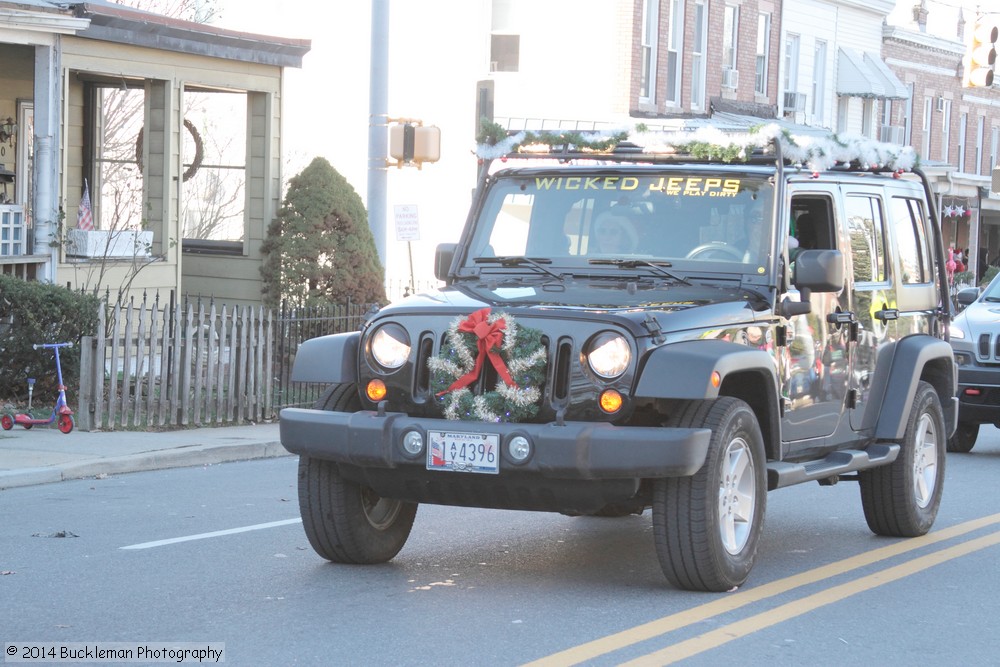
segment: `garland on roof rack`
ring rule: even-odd
[[[491,313],[489,308],[484,308],[465,318],[457,318],[450,324],[446,337],[446,344],[438,355],[428,359],[428,367],[431,372],[431,388],[446,419],[494,422],[517,422],[534,417],[538,412],[546,370],[546,353],[539,330],[520,326],[509,314]],[[498,379],[494,390],[475,396],[468,387],[479,379],[484,363],[491,363],[497,371]]]
[[[644,124],[637,125],[633,132],[623,131],[569,132],[559,133],[546,132],[536,133],[524,131],[502,138],[497,135],[498,124],[489,136],[490,143],[480,143],[477,153],[481,158],[490,159],[525,151],[536,151],[530,147],[551,146],[568,147],[585,152],[609,152],[622,142],[627,141],[641,148],[647,154],[685,154],[696,158],[729,162],[746,161],[755,151],[766,150],[773,142],[780,145],[783,158],[790,163],[815,171],[824,171],[839,165],[860,169],[884,171],[908,171],[920,165],[913,147],[890,144],[855,135],[820,134],[796,134],[774,123],[751,127],[742,132],[727,132],[717,128],[700,128],[692,132],[650,132]]]

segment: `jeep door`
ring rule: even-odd
[[[818,453],[828,448],[827,439],[841,426],[850,379],[852,358],[851,326],[847,321],[851,308],[849,289],[833,293],[811,293],[811,313],[791,317],[786,324],[787,354],[785,358],[785,411],[781,428],[790,456]],[[790,188],[790,229],[798,247],[788,252],[792,270],[796,251],[819,249],[840,249],[845,256],[844,240],[837,232],[836,202],[838,195],[836,183],[826,186],[817,183],[799,184],[791,183]],[[791,296],[802,298],[793,285],[789,291]]]

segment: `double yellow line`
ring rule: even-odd
[[[869,565],[1000,523],[1000,514],[995,514],[877,549],[754,588],[717,598],[711,602],[686,610],[568,649],[529,663],[524,667],[550,667],[576,665],[598,657],[807,585],[813,584]],[[870,589],[892,582],[950,560],[1000,543],[1000,532],[995,532],[935,552],[776,607],[623,664],[631,666],[668,665],[789,619]]]

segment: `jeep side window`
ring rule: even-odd
[[[933,282],[931,259],[924,217],[918,200],[909,198],[893,197],[890,204],[892,218],[896,235],[902,273],[901,280],[902,284],[921,284]]]
[[[883,282],[887,280],[885,244],[885,228],[879,199],[873,196],[861,195],[850,195],[845,198],[845,208],[847,214],[855,283]]]

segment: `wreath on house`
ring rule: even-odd
[[[183,122],[184,126],[191,135],[195,145],[195,154],[191,163],[184,172],[182,178],[183,182],[186,182],[195,175],[200,168],[204,158],[204,151],[203,140],[196,126],[190,120],[186,119]],[[142,157],[143,153],[144,131],[144,127],[139,130],[136,141],[135,154],[136,163],[141,174],[143,170],[143,161]]]
[[[520,326],[510,314],[491,313],[489,308],[484,308],[465,318],[457,318],[449,325],[444,346],[439,354],[427,360],[431,376],[431,388],[444,417],[453,420],[500,422],[517,422],[532,418],[538,413],[542,388],[545,378],[547,359],[541,332],[536,329]],[[475,396],[468,387],[479,378],[484,363],[490,363],[496,370],[498,378],[494,389]]]

